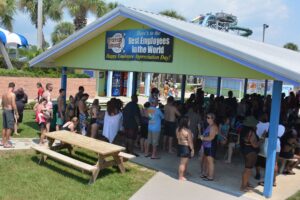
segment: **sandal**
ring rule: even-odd
[[[203,178],[207,178],[207,176],[202,174],[200,177],[200,178],[205,179]]]
[[[6,148],[16,148],[14,146],[10,144],[7,144],[2,147]]]
[[[202,179],[205,181],[215,181],[213,180],[215,179],[206,177]]]
[[[288,175],[295,175],[296,173],[292,171],[286,171],[284,172],[283,173],[283,174]]]
[[[257,185],[264,186],[264,182],[262,181],[261,181],[257,183],[259,184]],[[273,183],[273,187],[276,187],[278,185],[275,183]]]

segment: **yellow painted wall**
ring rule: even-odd
[[[76,68],[113,70],[124,71],[151,72],[175,74],[200,75],[203,76],[215,76],[239,78],[260,79],[274,79],[270,77],[232,61],[226,59],[222,57],[206,51],[176,38],[174,38],[173,59],[172,63],[138,61],[117,61],[105,60],[105,33],[103,33],[98,36],[58,58],[55,62],[56,66],[66,66]],[[129,19],[125,20],[111,29],[112,30],[143,29],[149,29],[149,27]]]

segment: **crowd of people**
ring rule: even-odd
[[[150,97],[144,105],[139,105],[137,96],[133,95],[130,102],[124,105],[120,99],[112,98],[106,103],[106,109],[102,111],[98,99],[94,99],[90,107],[87,103],[89,96],[84,90],[84,86],[79,86],[77,94],[69,96],[67,104],[65,103],[66,93],[64,89],[60,89],[56,104],[53,104],[52,93],[53,87],[52,83],[47,83],[44,89],[41,83],[37,83],[37,103],[34,108],[37,122],[41,131],[40,142],[41,146],[46,142],[45,133],[52,131],[51,123],[55,122],[55,130],[66,130],[112,143],[116,143],[126,146],[126,152],[139,156],[136,152],[136,145],[144,156],[153,159],[160,159],[160,150],[172,154],[176,153],[180,158],[178,173],[179,180],[187,180],[185,176],[190,158],[199,154],[200,158],[200,168],[201,178],[206,181],[213,181],[215,176],[214,161],[218,153],[223,157],[222,152],[226,152],[224,163],[231,164],[234,150],[239,148],[245,160],[245,168],[242,175],[241,191],[248,191],[253,187],[249,182],[252,170],[255,166],[256,170],[255,178],[261,180],[260,168],[265,167],[266,147],[268,142],[269,122],[271,111],[271,95],[265,97],[258,94],[247,94],[240,102],[234,97],[232,91],[228,91],[228,97],[210,95],[207,99],[203,90],[199,89],[184,102],[176,101],[172,95],[167,96],[167,105],[162,105],[159,100],[160,92],[157,88],[152,88]],[[280,124],[278,128],[274,186],[276,186],[276,175],[278,171],[277,161],[281,158],[289,160],[283,172],[290,175],[294,174],[293,168],[297,167],[300,161],[300,150],[299,146],[300,134],[299,104],[300,96],[291,92],[289,96],[282,95],[280,118]],[[7,148],[13,147],[9,142],[10,135],[13,129],[17,135],[17,125],[21,122],[25,103],[27,103],[27,96],[21,87],[14,93],[14,83],[9,83],[8,92],[2,96],[3,120],[2,145]],[[121,143],[118,143],[117,138],[121,138]],[[264,185],[263,180],[258,183]]]

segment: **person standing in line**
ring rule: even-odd
[[[28,97],[26,93],[25,93],[23,88],[19,88],[16,92],[15,94],[16,96],[16,104],[19,116],[19,117],[20,118],[16,119],[14,129],[14,133],[17,135],[21,135],[18,132],[18,127],[19,123],[22,123],[23,117],[23,113],[25,106],[25,105],[28,101]]]
[[[151,106],[147,111],[149,119],[148,128],[148,134],[147,143],[145,151],[145,155],[146,157],[150,157],[151,155],[151,159],[160,159],[157,154],[157,147],[159,143],[160,134],[161,128],[161,120],[164,119],[164,115],[163,114],[159,108],[157,108],[158,104],[158,102],[159,101],[155,100],[151,102]],[[152,145],[152,153],[149,153],[149,145]]]
[[[81,100],[78,103],[79,116],[79,120],[80,130],[81,134],[85,136],[87,133],[87,122],[88,112],[88,108],[86,104],[86,102],[89,96],[87,93],[84,93],[82,96]]]
[[[39,81],[36,85],[38,90],[37,93],[37,98],[36,99],[38,103],[39,101],[42,97],[44,92],[44,90],[41,83]]]
[[[2,114],[3,124],[2,137],[2,141],[0,144],[0,146],[2,146],[5,148],[14,148],[14,146],[9,142],[12,131],[13,129],[14,131],[14,125],[15,119],[18,119],[19,117],[17,110],[16,101],[16,97],[13,91],[14,91],[15,85],[12,81],[8,85],[8,91],[4,94],[2,96],[2,107],[3,111]]]
[[[136,140],[138,131],[139,131],[139,127],[141,122],[141,113],[138,104],[138,99],[137,95],[133,95],[131,98],[131,102],[130,102],[124,107],[123,112],[123,123],[126,139],[126,148],[127,152],[132,154],[134,155],[138,155],[133,152],[134,142]]]
[[[167,103],[164,108],[165,127],[165,133],[163,141],[163,149],[166,150],[167,150],[167,141],[168,143],[168,152],[170,153],[174,153],[172,149],[173,143],[173,138],[175,137],[176,133],[176,125],[177,127],[176,117],[180,117],[181,116],[179,111],[178,110],[174,105],[174,98],[175,97],[171,96],[167,98]]]
[[[60,89],[59,92],[59,97],[57,98],[57,102],[58,110],[56,114],[56,131],[59,131],[64,123],[65,117],[65,102],[64,104],[65,91],[64,89]]]
[[[53,88],[53,84],[51,83],[47,83],[46,85],[46,89],[43,94],[42,97],[46,99],[47,101],[46,109],[47,109],[50,114],[50,116],[47,120],[46,124],[46,128],[47,132],[50,132],[50,129],[51,121],[53,117],[53,105],[51,95]]]
[[[245,160],[245,168],[242,174],[242,183],[240,189],[241,191],[246,192],[252,189],[253,187],[249,182],[250,177],[252,172],[252,170],[256,163],[257,157],[258,151],[257,153],[257,148],[259,148],[259,142],[256,133],[256,127],[258,123],[258,121],[253,116],[249,116],[244,120],[240,138],[240,148]]]
[[[188,128],[189,124],[189,120],[188,117],[184,117],[180,119],[179,126],[176,131],[176,136],[178,140],[178,155],[180,158],[180,162],[178,172],[179,176],[179,180],[186,180],[185,176],[184,175],[186,171],[189,159],[194,156],[194,149],[192,133],[190,129]]]
[[[83,95],[85,90],[83,86],[79,86],[78,91],[78,93],[76,93],[75,98],[75,108],[76,106],[75,112],[75,116],[79,117],[79,113],[78,104],[81,99]]]
[[[216,122],[216,118],[215,114],[211,113],[210,113],[208,114],[207,115],[207,120],[208,126],[200,137],[204,149],[203,164],[204,170],[203,168],[201,178],[206,181],[213,181],[214,179],[214,161],[216,153],[217,137],[219,130],[218,126]]]
[[[66,108],[66,114],[65,119],[66,117],[65,121],[69,121],[75,117],[75,100],[73,96],[71,94],[69,97],[69,103]]]

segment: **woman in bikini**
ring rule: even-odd
[[[179,126],[176,131],[176,136],[178,140],[178,155],[180,158],[180,162],[178,172],[179,176],[179,180],[186,180],[185,176],[184,175],[186,171],[189,159],[194,156],[194,149],[192,133],[190,129],[188,129],[189,124],[189,120],[188,117],[184,117],[180,120],[179,125]]]

